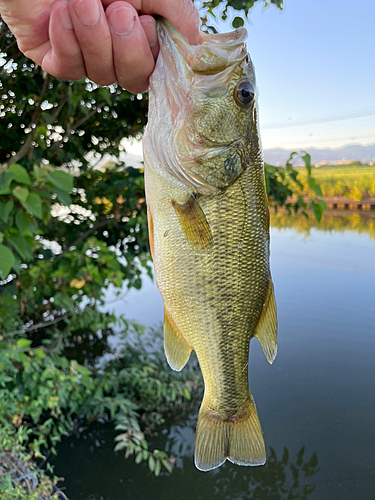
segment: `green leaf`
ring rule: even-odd
[[[8,170],[14,174],[14,180],[22,184],[31,185],[31,180],[29,175],[26,169],[22,166],[16,163],[11,165],[10,166]]]
[[[17,235],[11,234],[8,239],[14,248],[23,259],[27,261],[31,261],[33,258],[32,249],[31,245],[27,242],[25,238],[20,235]]]
[[[151,472],[153,472],[155,468],[155,460],[153,456],[151,454],[148,459],[148,466]]]
[[[47,130],[45,126],[39,126],[38,129],[38,135],[42,135],[46,136],[47,132]]]
[[[22,188],[19,186],[18,186],[13,189],[12,194],[23,203],[24,203],[29,195],[29,190],[26,188]]]
[[[304,161],[306,169],[307,169],[309,177],[311,174],[311,157],[307,152],[306,154],[302,156],[302,160]]]
[[[328,209],[327,204],[324,200],[318,200],[318,203],[321,207],[323,211],[327,210]]]
[[[161,459],[161,462],[162,464],[166,469],[169,473],[172,473],[172,469],[169,462],[165,459]]]
[[[156,477],[159,476],[161,469],[161,464],[160,460],[157,460],[155,464],[154,473]]]
[[[67,192],[62,190],[55,187],[54,192],[56,195],[58,200],[65,205],[68,206],[72,204],[72,201],[70,196]]]
[[[191,396],[189,391],[187,387],[185,387],[183,391],[184,397],[188,400],[190,401],[191,400]]]
[[[26,231],[29,232],[29,227],[32,221],[31,217],[25,212],[21,210],[17,212],[15,219],[16,220],[16,224],[22,236]]]
[[[15,260],[12,266],[12,268],[16,273],[20,273],[21,269],[22,261],[17,257],[19,256],[15,256]]]
[[[313,202],[311,202],[310,205],[314,213],[315,217],[318,222],[320,222],[322,217],[323,209],[321,205],[317,203]]]
[[[33,167],[33,172],[36,180],[38,181],[44,176],[46,171],[40,168],[39,166],[35,165]]]
[[[81,377],[80,382],[88,389],[94,389],[95,387],[95,385],[92,379],[86,375]]]
[[[83,366],[77,363],[75,366],[75,369],[83,375],[91,376],[92,374],[92,372]]]
[[[17,341],[17,346],[21,348],[29,348],[31,345],[32,341],[28,339],[22,338]]]
[[[233,28],[238,28],[244,26],[244,19],[238,16],[233,19],[232,24]]]
[[[9,187],[11,182],[14,178],[14,173],[12,172],[7,171],[3,174],[5,175],[0,175],[0,194],[9,194]]]
[[[321,187],[317,184],[315,184],[313,188],[314,193],[318,196],[322,196],[322,192]]]
[[[63,191],[67,192],[71,192],[73,189],[73,177],[69,174],[65,172],[59,170],[59,171],[56,170],[47,175],[47,179],[57,188]]]
[[[6,204],[1,204],[0,207],[0,217],[6,225],[7,221],[8,223],[8,218],[11,211],[14,205],[14,204],[13,200],[9,200]]]
[[[218,31],[215,27],[211,25],[207,25],[207,29],[209,32],[217,34],[218,32]]]
[[[44,358],[46,357],[46,353],[41,349],[36,349],[34,352],[35,356],[36,356],[43,359]]]
[[[4,279],[8,276],[12,266],[15,260],[15,258],[11,250],[5,246],[4,245],[0,245],[0,279]]]
[[[35,193],[30,193],[25,201],[23,202],[22,203],[26,210],[36,217],[40,219],[41,219],[43,214],[42,211],[42,203],[41,199],[39,195]]]
[[[315,179],[313,178],[309,178],[308,181],[308,185],[310,189],[313,189],[315,187],[316,183]]]
[[[138,453],[135,459],[135,463],[137,464],[141,463],[142,459],[142,452]]]
[[[112,100],[111,98],[109,89],[101,87],[99,87],[98,92],[101,98],[105,100],[110,107],[112,104]]]

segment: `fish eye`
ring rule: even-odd
[[[255,96],[255,92],[254,87],[250,81],[246,80],[239,83],[235,89],[234,95],[237,102],[242,105],[248,105],[253,101]]]

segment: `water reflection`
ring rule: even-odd
[[[188,417],[186,425],[172,426],[167,435],[159,435],[153,445],[180,452],[172,474],[164,473],[157,479],[149,472],[146,465],[135,466],[132,458],[126,460],[119,454],[113,453],[113,431],[110,426],[93,424],[91,429],[83,432],[75,438],[66,440],[59,447],[57,462],[59,473],[66,476],[67,494],[70,500],[121,500],[133,498],[148,500],[151,498],[187,500],[271,500],[308,500],[315,489],[312,477],[319,472],[317,453],[308,454],[303,446],[296,454],[292,454],[286,446],[279,454],[272,448],[267,448],[267,465],[260,467],[240,467],[227,463],[222,467],[208,473],[202,473],[196,470],[193,463],[194,418]]]
[[[187,416],[171,415],[158,436],[152,436],[151,448],[165,449],[176,458],[173,474],[155,478],[144,465],[135,465],[133,459],[125,460],[122,454],[113,452],[115,433],[110,425],[97,426],[78,437],[65,440],[58,448],[59,454],[56,460],[56,473],[66,478],[67,494],[70,500],[144,500],[298,500],[373,500],[375,488],[375,435],[373,431],[375,420],[375,366],[374,362],[375,342],[375,246],[374,219],[362,217],[334,217],[326,215],[319,226],[313,219],[296,219],[280,214],[272,216],[271,245],[272,269],[277,298],[279,322],[279,354],[273,366],[269,366],[258,343],[251,342],[250,381],[266,440],[268,456],[265,467],[252,468],[240,467],[227,463],[219,469],[206,473],[198,472],[193,465],[193,447],[198,401]],[[144,323],[153,324],[161,322],[163,310],[155,284],[150,282],[142,291],[128,296],[119,313],[127,312]],[[146,306],[144,293],[147,286],[149,293]],[[138,319],[136,305],[140,310]]]
[[[285,213],[270,213],[270,226],[278,229],[293,228],[298,233],[310,234],[311,229],[315,228],[324,232],[336,232],[340,233],[351,232],[358,234],[367,234],[370,238],[375,240],[375,214],[371,212],[364,214],[355,213],[345,216],[341,216],[333,215],[329,212],[325,212],[320,223],[311,215],[307,218],[303,216],[290,216]]]
[[[313,452],[310,456],[306,453],[305,445],[301,447],[297,454],[292,454],[286,446],[280,454],[270,446],[267,451],[267,461],[265,466],[252,468],[235,466],[229,463],[222,467],[207,474],[196,474],[192,466],[196,415],[190,415],[182,426],[172,425],[163,448],[176,457],[176,468],[184,470],[183,477],[188,473],[194,480],[194,489],[203,492],[214,491],[215,499],[222,500],[307,500],[316,487],[310,479],[319,471],[317,454]],[[204,494],[195,498],[208,498]],[[174,475],[179,474],[175,468]]]
[[[229,500],[269,500],[273,499],[282,500],[304,500],[310,497],[315,488],[314,484],[310,482],[310,478],[319,471],[317,455],[314,452],[308,459],[305,455],[305,449],[303,446],[295,458],[291,458],[289,451],[285,447],[280,459],[273,448],[269,448],[266,466],[254,468],[250,473],[242,469],[238,470],[232,468],[227,477],[219,477],[215,483],[215,488],[218,498]]]

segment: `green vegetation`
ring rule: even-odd
[[[363,165],[359,162],[345,165],[320,167],[313,170],[313,174],[321,189],[323,196],[343,196],[352,198],[358,201],[364,196],[375,197],[375,166]],[[303,194],[311,194],[311,190],[307,189],[307,180],[305,174],[302,172],[300,177],[304,187]]]
[[[141,425],[151,431],[155,425],[163,422],[163,413],[169,408],[190,400],[192,391],[200,387],[198,373],[188,370],[178,375],[171,371],[160,348],[161,342],[161,331],[150,331],[146,334],[142,328],[135,324],[93,311],[91,318],[78,315],[74,322],[67,322],[64,335],[72,343],[64,351],[56,345],[32,347],[32,341],[25,338],[15,340],[11,337],[0,346],[0,439],[3,455],[7,450],[16,448],[24,452],[23,446],[27,443],[30,456],[42,459],[43,451],[48,449],[53,453],[57,442],[82,420],[90,421],[105,418],[111,419],[120,433],[116,437],[116,450],[124,450],[125,456],[134,455],[137,463],[147,459],[150,469],[158,475],[163,465],[169,472],[171,468],[166,454],[158,450],[149,450]],[[99,351],[102,361],[98,365],[96,357],[91,357],[78,352],[79,344],[90,345],[90,337],[97,332],[88,332],[86,328],[96,320],[103,337]],[[111,327],[116,320],[117,324],[116,336],[120,345],[115,352],[110,350],[106,341],[114,332]]]
[[[326,203],[321,199],[322,193],[320,186],[312,174],[311,156],[307,153],[301,155],[294,151],[286,163],[285,167],[277,167],[265,163],[265,174],[266,188],[270,206],[276,213],[279,206],[285,208],[289,214],[294,214],[301,213],[308,217],[306,209],[312,210],[317,221],[320,221],[323,213],[327,208]],[[293,165],[299,158],[305,163],[305,169],[295,169]],[[308,203],[303,199],[307,189],[309,190],[309,199]],[[298,197],[292,202],[290,197]]]
[[[41,499],[48,500],[57,500],[56,491],[58,491],[54,484],[43,470],[37,467],[29,460],[27,455],[18,449],[16,444],[11,453],[10,451],[2,453],[0,461],[0,494],[2,500],[18,500],[21,498],[24,500],[37,500]],[[60,491],[60,499],[65,498]]]

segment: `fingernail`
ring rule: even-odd
[[[70,15],[68,8],[65,8],[60,10],[60,19],[61,23],[65,29],[70,30],[74,29],[73,28],[73,27]]]
[[[75,5],[75,11],[80,21],[83,25],[90,26],[95,26],[99,22],[100,18],[101,12],[98,0],[93,1],[88,4],[87,0],[79,0]]]
[[[132,9],[123,6],[119,7],[111,11],[108,17],[108,21],[111,28],[117,35],[129,35],[133,30],[137,16]]]

